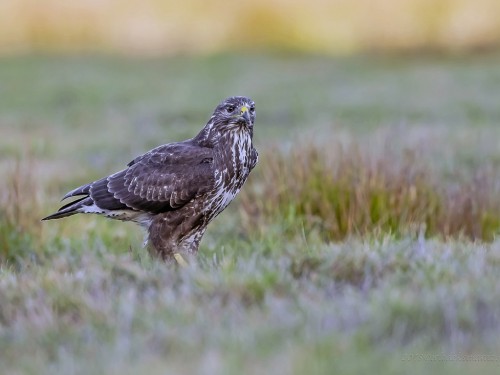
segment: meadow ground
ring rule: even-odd
[[[139,60],[104,57],[5,57],[0,60],[0,278],[0,374],[263,373],[390,373],[498,373],[500,358],[500,241],[495,237],[500,229],[500,55],[442,57],[368,56],[338,59],[289,55],[220,56]],[[250,96],[257,102],[256,145],[262,155],[258,166],[236,201],[212,224],[202,242],[197,263],[184,270],[152,260],[141,247],[142,233],[132,225],[86,216],[41,224],[39,219],[58,208],[58,199],[71,188],[122,168],[133,157],[157,145],[193,136],[203,125],[218,101],[236,93]]]

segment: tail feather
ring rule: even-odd
[[[91,183],[89,184],[83,185],[67,193],[62,199],[63,200],[64,200],[70,197],[81,195],[87,195],[87,197],[90,193],[90,191]]]
[[[73,215],[79,213],[79,209],[83,207],[86,203],[90,203],[85,200],[92,199],[88,196],[84,196],[61,207],[57,212],[46,217],[40,220],[48,220],[57,219]]]

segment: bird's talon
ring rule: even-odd
[[[184,267],[182,268],[188,267],[188,263],[186,261],[182,256],[180,253],[174,253],[174,258],[179,266]]]

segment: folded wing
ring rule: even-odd
[[[117,206],[125,206],[132,209],[155,213],[178,209],[193,199],[211,190],[214,185],[212,150],[187,143],[180,143],[161,146],[137,158],[129,164],[128,168],[112,175],[91,185],[90,190],[90,195],[96,204],[100,206]]]

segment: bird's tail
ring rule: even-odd
[[[88,205],[90,197],[86,196],[80,198],[61,207],[57,212],[46,217],[40,220],[49,220],[62,218],[76,214],[82,212],[81,210],[83,207]]]

